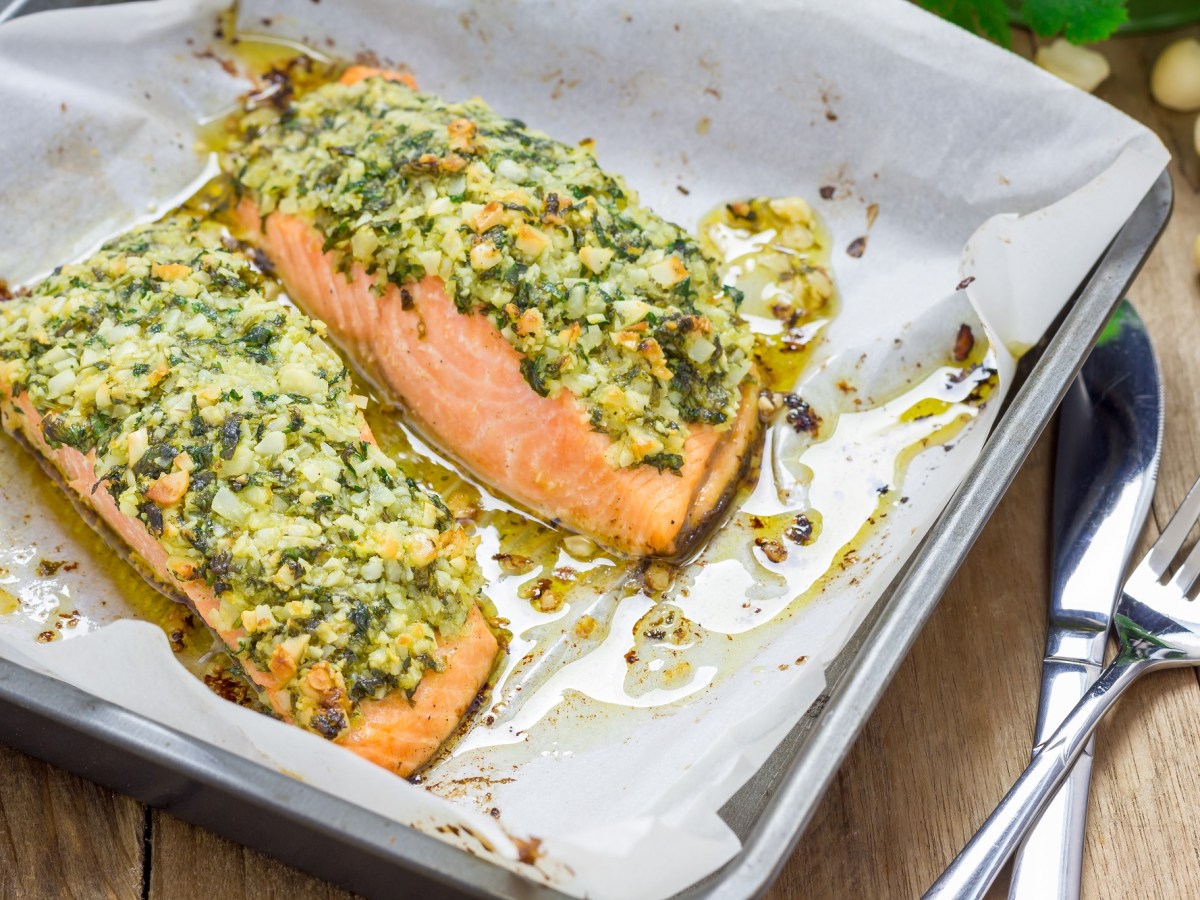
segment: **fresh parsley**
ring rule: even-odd
[[[1100,41],[1110,36],[1117,28],[1128,20],[1127,0],[1024,0],[1022,11],[1025,20],[1037,35],[1047,37],[1061,33],[1069,41],[1076,44]]]
[[[1019,5],[1009,0],[917,0],[923,7],[957,25],[988,38],[1005,47],[1011,47],[1010,18],[1014,12],[1040,37],[1049,38],[1061,35],[1073,43],[1088,43],[1104,40],[1128,19],[1127,0],[1020,0]]]

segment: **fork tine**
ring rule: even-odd
[[[1145,558],[1146,564],[1157,578],[1161,578],[1182,546],[1188,534],[1200,516],[1200,480],[1197,480]],[[1190,555],[1184,569],[1193,561]],[[1196,565],[1200,567],[1200,559],[1196,559]]]
[[[1200,542],[1197,542],[1189,552],[1185,560],[1169,582],[1170,586],[1178,590],[1181,596],[1188,594],[1200,574]]]

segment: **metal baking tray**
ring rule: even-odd
[[[1118,234],[1042,343],[1023,358],[1010,398],[978,460],[930,532],[826,673],[826,691],[753,777],[729,801],[720,813],[743,842],[742,851],[721,869],[680,894],[680,898],[742,898],[763,894],[786,863],[826,788],[934,607],[1039,436],[1113,311],[1151,251],[1170,216],[1173,194],[1170,176],[1164,172]],[[406,888],[436,897],[562,898],[567,896],[320,790],[147,719],[62,682],[0,658],[0,742],[199,825],[368,897],[394,896],[400,872]],[[58,0],[14,0],[21,13],[75,4]]]

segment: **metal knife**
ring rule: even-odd
[[[1061,405],[1053,503],[1052,579],[1048,633],[1034,743],[1035,753],[1095,680],[1103,662],[1110,617],[1131,554],[1148,512],[1156,481],[1163,429],[1163,395],[1157,362],[1143,324],[1127,300],[1120,304]],[[1009,899],[1079,898],[1083,845],[1093,748],[1091,742],[1014,859]]]
[[[12,1],[0,7],[0,23],[17,16],[21,10],[30,0],[10,0]]]

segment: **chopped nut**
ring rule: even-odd
[[[664,381],[668,381],[673,377],[673,373],[666,365],[666,360],[664,352],[655,338],[647,338],[639,343],[638,351],[651,365],[651,374]]]
[[[279,567],[272,578],[272,582],[282,590],[286,591],[294,587],[296,580],[295,573],[289,565],[285,564]]]
[[[449,559],[461,556],[473,551],[472,541],[462,527],[453,527],[439,534],[435,540],[439,556]]]
[[[523,224],[518,228],[514,244],[517,250],[530,259],[535,259],[543,253],[550,245],[550,238],[543,232],[527,224]]]
[[[647,589],[656,593],[664,590],[670,585],[673,573],[672,567],[661,561],[655,560],[648,564],[643,575],[643,580]]]
[[[252,633],[269,627],[275,623],[269,607],[261,605],[255,608],[243,611],[240,618],[242,626],[246,631]]]
[[[553,612],[560,608],[563,600],[553,588],[553,582],[547,578],[540,578],[522,585],[517,595],[529,600],[532,606],[540,612]]]
[[[576,636],[582,639],[590,638],[595,630],[597,623],[593,616],[585,615],[579,618],[574,627],[574,632]]]
[[[196,564],[191,560],[184,557],[172,556],[167,558],[167,568],[175,577],[181,581],[188,581],[193,580],[198,577],[198,570]]]
[[[812,212],[808,203],[801,197],[792,197],[776,198],[768,201],[768,206],[770,210],[786,222],[797,224],[810,222],[812,218]]]
[[[476,270],[487,270],[493,268],[501,262],[502,256],[499,250],[491,243],[486,241],[475,245],[470,252],[470,260],[472,268]]]
[[[579,322],[572,322],[572,324],[558,333],[559,340],[567,347],[573,347],[577,342],[580,336],[582,330]]]
[[[146,497],[162,505],[169,506],[179,501],[187,491],[189,483],[189,473],[185,470],[178,470],[159,477],[146,492]]]
[[[607,268],[614,254],[613,249],[585,246],[579,250],[578,255],[581,263],[594,274],[599,275]]]
[[[379,543],[378,550],[378,554],[381,559],[388,560],[398,559],[401,549],[401,545],[395,535],[389,532],[382,539]]]
[[[445,497],[445,501],[455,519],[461,521],[474,519],[479,513],[478,496],[469,490],[460,489],[450,493]]]
[[[814,294],[822,301],[829,299],[833,291],[833,286],[828,276],[822,271],[817,268],[808,273],[808,281]]]
[[[483,233],[498,225],[503,224],[507,217],[505,208],[497,201],[491,201],[474,215],[471,220],[471,227],[478,233]]]
[[[156,278],[167,281],[172,281],[177,280],[191,274],[192,270],[189,266],[181,264],[153,264],[151,267],[151,275]]]
[[[790,225],[783,229],[779,239],[785,246],[802,251],[811,248],[815,242],[815,238],[810,229],[801,225]]]
[[[157,386],[171,371],[165,362],[160,362],[149,374],[148,379],[150,386]]]
[[[449,134],[449,146],[451,150],[468,153],[475,152],[474,138],[477,130],[475,124],[466,118],[459,118],[449,123],[447,127]]]
[[[688,278],[688,270],[677,256],[671,255],[650,267],[648,273],[651,279],[664,288],[671,288]]]
[[[763,537],[755,538],[755,545],[764,552],[763,553],[770,562],[778,564],[784,562],[788,556],[788,550],[777,540]]]
[[[327,663],[318,663],[312,667],[307,680],[308,686],[318,693],[324,693],[332,688],[334,681],[329,667]]]
[[[630,448],[636,457],[640,459],[662,450],[663,445],[661,441],[650,435],[631,429],[630,432]]]
[[[764,389],[760,391],[758,399],[758,409],[760,417],[764,422],[773,417],[783,405],[782,396],[768,389]]]
[[[516,330],[519,335],[524,336],[537,335],[542,333],[544,329],[544,320],[541,311],[536,308],[529,308],[523,312],[517,320],[516,325]]]
[[[277,645],[274,649],[268,663],[269,671],[282,681],[287,681],[296,673],[296,661],[289,656],[282,645]]]
[[[430,565],[437,557],[437,549],[434,543],[427,535],[417,532],[410,537],[408,543],[408,556],[413,565],[420,567]]]
[[[197,405],[200,409],[205,409],[212,406],[219,400],[222,392],[218,389],[212,386],[203,388],[196,392],[195,397]]]
[[[612,339],[616,345],[636,353],[641,339],[639,334],[630,330],[624,330],[614,335]]]
[[[498,562],[502,573],[508,575],[518,575],[527,573],[533,568],[534,562],[530,558],[516,554],[498,553],[493,556],[494,560]]]

